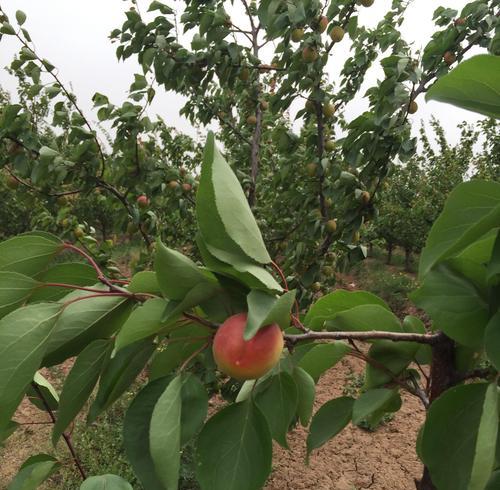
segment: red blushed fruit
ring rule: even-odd
[[[275,366],[279,361],[284,345],[283,335],[280,328],[276,323],[261,328],[251,340],[245,341],[243,337],[247,320],[247,313],[241,313],[230,317],[219,327],[214,338],[213,347],[214,358],[219,369],[226,374],[238,380],[256,379],[262,376]]]
[[[147,196],[143,195],[142,195],[137,198],[137,202],[139,206],[139,207],[144,208],[148,206],[149,204],[149,200]]]

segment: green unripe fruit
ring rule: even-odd
[[[307,100],[305,104],[305,108],[307,112],[312,113],[316,112],[315,111],[315,103],[311,100]]]
[[[326,118],[331,118],[335,112],[335,106],[331,103],[326,103],[323,107],[323,113]]]
[[[265,111],[268,110],[269,106],[269,105],[268,101],[263,100],[260,102],[260,106],[261,110]]]
[[[317,169],[317,164],[315,163],[310,163],[306,166],[307,172],[307,174],[312,177],[316,175]]]
[[[339,26],[335,26],[330,32],[330,36],[333,42],[340,42],[344,38],[345,32],[343,28]]]
[[[127,226],[127,232],[130,236],[138,231],[138,227],[136,223],[130,222]]]
[[[68,198],[65,196],[59,196],[57,199],[57,204],[60,206],[65,206],[68,202]]]
[[[306,46],[302,51],[302,56],[303,60],[307,63],[311,63],[316,61],[318,58],[318,51],[314,48]]]
[[[331,219],[326,222],[325,227],[328,232],[333,233],[337,230],[337,223],[335,219]]]
[[[409,105],[408,109],[408,113],[411,114],[415,114],[418,110],[418,104],[413,100],[412,100]]]
[[[361,0],[361,5],[363,5],[365,7],[369,7],[373,5],[374,1],[375,0]]]
[[[316,282],[311,285],[313,291],[318,292],[320,291],[322,286],[320,282]]]
[[[239,76],[240,80],[244,81],[248,81],[250,74],[249,69],[246,67],[242,67],[240,71]]]
[[[112,247],[114,244],[113,240],[111,239],[107,239],[105,242],[108,247]]]
[[[335,149],[336,145],[334,140],[329,140],[325,142],[325,150],[329,152],[333,151]]]
[[[255,125],[257,122],[257,117],[254,115],[249,115],[246,120],[247,124],[251,125]]]
[[[168,187],[172,189],[175,189],[179,187],[179,182],[174,180],[173,180],[169,182],[168,183]]]
[[[327,277],[331,277],[334,273],[334,271],[333,267],[329,266],[324,266],[322,270],[323,275]]]
[[[80,227],[76,227],[74,230],[74,236],[78,239],[79,239],[83,238],[85,234],[83,229]]]
[[[293,29],[291,34],[291,38],[293,42],[299,42],[303,39],[304,35],[304,29],[302,28],[297,28]]]

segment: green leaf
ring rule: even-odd
[[[24,24],[27,18],[26,14],[22,11],[21,10],[17,10],[15,16],[16,14],[16,19],[18,23],[20,26]]]
[[[195,437],[202,427],[207,415],[208,407],[208,395],[204,386],[198,378],[191,373],[183,373],[182,378],[181,399],[182,403],[181,418],[181,446],[183,446]]]
[[[133,382],[142,370],[154,351],[155,345],[148,339],[130,345],[119,351],[105,366],[99,382],[99,388],[96,397],[89,410],[87,421],[91,423],[105,410],[109,408],[125,391]]]
[[[126,481],[120,477],[116,475],[110,474],[104,474],[106,475],[92,476],[85,480],[80,487],[80,490],[133,490],[133,487]]]
[[[38,454],[27,459],[22,465],[19,471],[7,488],[7,490],[35,490],[51,475],[62,465],[52,456],[45,454]]]
[[[290,312],[294,303],[296,292],[291,290],[278,298],[259,290],[253,290],[247,295],[248,311],[248,317],[244,335],[244,339],[248,341],[264,326],[276,323],[283,329],[289,328],[290,322]]]
[[[498,389],[494,384],[478,383],[455,387],[448,390],[433,402],[429,410],[423,433],[422,446],[423,460],[430,472],[434,484],[441,490],[484,490],[494,467],[496,442],[498,429]]]
[[[110,353],[111,347],[111,340],[96,340],[88,345],[80,354],[77,358],[63,385],[60,400],[58,416],[52,432],[52,442],[55,447],[59,438],[84,406],[92,393],[101,372],[102,368]]]
[[[315,449],[319,448],[342,431],[351,420],[353,407],[355,400],[349,397],[341,397],[329,401],[322,405],[315,414],[312,420],[310,430],[307,439],[307,457]]]
[[[334,318],[340,312],[362,305],[378,305],[388,310],[390,309],[383,300],[371,293],[363,291],[355,291],[337,290],[324,296],[311,306],[305,318],[305,324],[310,328],[314,330],[321,330],[324,326],[325,322]]]
[[[483,53],[462,62],[450,72],[437,80],[427,93],[426,100],[434,100],[451,104],[461,108],[491,117],[500,119],[500,57]]]
[[[415,304],[427,312],[432,319],[434,328],[442,330],[450,337],[464,345],[471,347],[481,347],[483,343],[484,330],[489,318],[489,311],[488,304],[473,284],[465,278],[444,265],[440,265],[427,274],[422,285],[411,297]]]
[[[137,293],[160,294],[161,292],[157,277],[155,272],[151,271],[143,271],[135,274],[132,278],[128,288],[129,292]]]
[[[226,407],[213,416],[206,424],[199,436],[196,447],[196,455],[197,463],[196,470],[197,478],[203,490],[261,490],[271,470],[272,454],[272,439],[264,416],[251,400],[246,401]]]
[[[293,377],[297,387],[298,397],[297,411],[301,425],[305,427],[309,424],[312,414],[315,397],[315,385],[314,380],[306,371],[299,367],[296,367],[293,372]]]
[[[350,347],[346,344],[342,342],[331,342],[333,343],[317,344],[313,346],[300,360],[298,366],[308,373],[314,379],[315,383],[323,373],[332,367],[338,362],[350,351]]]
[[[419,277],[423,278],[435,264],[461,251],[494,228],[500,225],[500,183],[477,180],[472,181],[460,184],[450,194],[440,215],[431,228],[424,250],[422,251],[419,268]]]
[[[270,377],[258,385],[256,394],[254,398],[257,405],[266,418],[270,430],[273,438],[283,447],[288,448],[286,436],[290,425],[296,413],[298,401],[298,391],[294,380],[287,372],[282,372],[278,374]]]
[[[206,143],[196,204],[196,211],[200,230],[205,242],[215,248],[233,255],[239,256],[243,255],[259,263],[265,264],[272,261],[263,242],[262,236],[253,216],[244,193],[238,180],[232,170],[216,147],[213,133],[209,133]]]
[[[154,265],[158,282],[164,296],[170,299],[179,301],[184,299],[187,294],[195,287],[202,283],[208,282],[209,280],[206,274],[192,261],[187,257],[176,251],[168,248],[158,239]],[[215,283],[215,280],[211,281]]]
[[[6,271],[17,272],[32,277],[36,276],[45,269],[54,257],[62,248],[62,242],[53,240],[53,237],[39,234],[26,234],[17,236],[0,243],[0,271]]]
[[[487,487],[486,485],[485,490],[497,490],[500,486],[500,470],[496,470],[498,471],[493,472],[489,481],[488,482]]]
[[[96,270],[87,264],[75,262],[76,263],[63,263],[57,264],[51,267],[46,271],[38,275],[36,279],[44,283],[62,283],[80,286],[92,286],[98,282]],[[51,287],[45,287],[35,290],[30,299],[31,302],[49,301],[58,301],[69,293],[67,288]]]
[[[117,336],[115,346],[116,352],[130,344],[156,334],[161,329],[162,325],[161,319],[167,303],[163,298],[155,298],[146,301],[132,312],[121,328]]]
[[[26,393],[27,397],[31,403],[41,410],[46,411],[46,407],[45,403],[47,403],[49,407],[52,411],[57,411],[59,407],[59,397],[56,391],[50,382],[38,372],[36,372],[33,379],[33,383],[37,386],[39,391],[41,391],[43,398],[41,398],[37,391],[30,385]]]
[[[357,425],[364,421],[368,421],[369,425],[375,425],[382,417],[385,413],[398,411],[401,406],[401,399],[397,391],[390,389],[381,388],[370,390],[362,394],[354,403],[352,413],[352,420],[355,425]]]
[[[97,339],[109,338],[124,323],[134,302],[122,297],[111,297],[101,296],[74,302],[66,307],[58,319],[57,326],[47,345],[47,350],[43,363],[44,367],[61,363],[67,358],[77,355],[91,342]],[[74,291],[60,300],[65,302],[92,294],[84,291]]]
[[[19,424],[13,421],[9,421],[7,425],[3,428],[0,429],[0,449],[2,446],[4,441],[6,441],[16,430],[19,426]]]
[[[14,310],[27,301],[39,283],[31,278],[22,274],[16,272],[0,271],[0,318]]]
[[[487,267],[487,279],[489,284],[498,284],[500,281],[500,231],[497,231],[496,237],[492,251],[491,259]]]
[[[500,311],[498,311],[489,321],[486,327],[485,332],[484,343],[487,355],[490,362],[494,365],[496,369],[500,371]]]
[[[402,332],[402,328],[399,320],[392,312],[377,304],[368,304],[354,307],[339,313],[332,319],[327,321],[326,324],[328,330],[346,331],[364,331],[377,330],[393,332]]]
[[[17,34],[16,33],[16,32],[12,25],[5,21],[1,24],[0,25],[0,34],[13,35]]]
[[[54,304],[37,304],[19,308],[0,320],[0,378],[0,405],[2,409],[0,413],[0,429],[4,428],[10,421],[12,415],[23,397],[28,385],[32,381],[36,371],[39,367],[47,345],[47,341],[53,330],[62,306]]]
[[[171,340],[165,348],[156,352],[151,362],[149,377],[151,380],[163,377],[169,374],[180,365],[205,343],[209,340],[209,336],[213,333],[210,328],[199,325],[191,324],[173,331],[167,340]],[[199,338],[199,340],[190,340],[193,338]]]
[[[181,410],[182,404],[181,400],[182,378],[180,375],[171,381],[166,389],[160,397],[153,410],[150,426],[149,438],[151,457],[153,461],[156,474],[164,487],[168,489],[177,490],[179,477],[180,465],[181,430]]]

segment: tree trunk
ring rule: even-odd
[[[390,265],[392,261],[393,245],[392,243],[387,243],[387,265]]]
[[[370,242],[368,246],[368,256],[371,257],[373,256],[373,243]]]
[[[405,248],[405,270],[406,272],[410,272],[411,270],[411,249],[407,248]]]
[[[454,385],[456,377],[454,353],[455,347],[453,340],[443,334],[441,339],[432,347],[432,361],[430,377],[430,393],[429,400],[431,404],[437,398],[445,391]],[[421,480],[415,482],[417,490],[437,490],[432,481],[428,468],[425,466]]]

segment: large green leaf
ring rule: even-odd
[[[47,345],[47,341],[53,330],[61,310],[61,305],[40,303],[19,308],[0,320],[0,429],[4,428],[10,421],[12,415],[22,399],[27,387],[32,380],[39,367]]]
[[[323,373],[332,367],[344,357],[351,349],[348,345],[342,342],[330,342],[332,343],[316,344],[304,354],[299,361],[298,366],[308,373],[314,379],[315,383]]]
[[[298,399],[298,394],[297,387],[293,378],[287,372],[282,372],[278,374],[270,377],[258,385],[255,401],[267,420],[273,438],[283,447],[288,448],[286,436],[290,425],[296,414]]]
[[[172,380],[167,387],[158,400],[153,410],[150,425],[149,437],[150,451],[156,474],[158,478],[166,489],[173,490],[177,490],[179,477],[180,465],[181,431],[181,416],[182,402],[181,398],[182,380],[182,376],[180,375]]]
[[[92,476],[85,480],[80,487],[80,490],[133,490],[133,488],[127,481],[120,477],[116,475],[110,474],[104,474],[106,475]]]
[[[484,490],[494,468],[495,450],[498,428],[498,388],[495,384],[478,383],[451,388],[434,401],[430,407],[424,429],[422,443],[422,452],[423,460],[430,472],[433,481],[439,490]]]
[[[397,390],[382,388],[369,390],[362,394],[354,403],[352,413],[352,422],[357,425],[366,420],[370,425],[376,425],[385,413],[398,411],[401,406],[401,399]]]
[[[155,347],[151,340],[147,339],[130,345],[119,351],[105,366],[99,382],[99,388],[95,399],[89,410],[88,417],[88,423],[95,421],[99,414],[111,406],[125,391],[131,385],[142,370],[154,351]]]
[[[199,436],[196,447],[197,464],[196,469],[197,478],[203,490],[260,490],[264,484],[271,470],[272,456],[272,439],[264,416],[251,399],[231,405],[221,410],[208,421]]]
[[[473,57],[460,63],[455,69],[437,80],[427,93],[426,100],[435,100],[447,103],[500,120],[500,57],[486,54],[482,54]]]
[[[294,303],[296,291],[290,291],[279,297],[273,296],[259,290],[253,290],[247,295],[248,311],[248,316],[244,336],[244,340],[250,340],[258,331],[262,327],[276,322],[282,329],[288,328],[290,324],[290,312]]]
[[[37,276],[37,280],[43,283],[61,283],[79,286],[90,286],[98,282],[97,275],[95,269],[84,263],[76,262],[74,263],[64,263],[56,264]],[[61,287],[43,287],[36,290],[30,298],[30,302],[49,301],[57,301],[68,294],[68,289]]]
[[[49,366],[63,362],[67,358],[77,355],[92,341],[98,339],[109,338],[124,322],[133,306],[133,302],[123,297],[101,296],[74,302],[66,307],[58,320],[56,328],[47,345],[47,352],[43,362],[44,366]],[[70,301],[77,298],[88,296],[88,292],[76,291],[66,296],[61,302]]]
[[[296,367],[293,372],[293,377],[297,387],[298,396],[297,411],[301,424],[305,427],[309,424],[312,414],[315,397],[315,386],[314,379],[306,371],[299,367]]]
[[[440,215],[431,228],[426,244],[421,256],[419,268],[419,275],[422,279],[435,264],[459,252],[487,233],[493,228],[500,226],[500,183],[477,180],[459,184],[450,194]]]
[[[157,277],[155,272],[151,271],[142,271],[137,273],[133,276],[129,285],[128,290],[134,293],[139,293],[160,294],[161,292]]]
[[[52,385],[40,372],[36,372],[34,376],[33,380],[26,393],[26,395],[30,402],[34,404],[39,409],[44,411],[48,408],[46,406],[47,404],[52,411],[57,411],[59,407],[59,397],[55,389]],[[32,386],[36,385],[37,390]]]
[[[0,271],[0,318],[4,316],[17,308],[29,298],[39,283],[30,277],[16,272]]]
[[[305,318],[305,324],[310,328],[314,330],[321,330],[324,326],[326,321],[334,318],[340,312],[362,305],[377,305],[389,310],[389,308],[383,300],[371,293],[363,291],[349,291],[340,289],[324,296],[311,306]]]
[[[188,293],[196,286],[200,283],[209,281],[208,276],[190,259],[179,252],[168,248],[158,239],[155,260],[155,271],[159,285],[165,297],[174,300],[183,300]]]
[[[399,319],[390,311],[384,307],[377,304],[367,304],[356,306],[350,309],[339,312],[333,319],[326,321],[327,330],[348,331],[366,331],[377,330],[393,332],[402,332],[402,328]]]
[[[7,490],[35,490],[52,474],[62,465],[52,456],[45,454],[38,454],[27,459],[22,465],[19,471],[7,488]]]
[[[17,236],[0,243],[0,271],[8,271],[17,272],[28,276],[33,277],[45,270],[53,258],[62,248],[63,244],[55,237],[36,234],[26,234]]]
[[[202,427],[207,415],[208,407],[208,395],[204,386],[198,378],[193,373],[183,373],[182,378],[181,399],[182,403],[181,418],[181,446],[183,446],[195,437]]]
[[[65,430],[84,406],[92,392],[96,384],[104,364],[110,353],[112,345],[111,341],[102,339],[92,342],[80,353],[75,362],[64,383],[60,398],[60,404],[56,423],[54,426],[52,436],[52,442],[55,446],[59,438]]]
[[[320,447],[343,430],[351,420],[353,407],[355,399],[348,397],[341,397],[329,401],[322,405],[319,410],[315,413],[311,423],[310,431],[307,438],[307,452],[308,456],[315,449]]]
[[[0,429],[0,449],[5,441],[15,432],[19,425],[19,424],[13,421],[9,421],[5,427],[1,428]]]
[[[156,334],[161,329],[162,325],[161,319],[163,315],[167,302],[161,298],[155,298],[146,301],[132,312],[121,328],[116,338],[115,347],[117,351],[130,344]]]
[[[236,256],[244,255],[261,264],[272,262],[264,244],[261,233],[253,216],[244,193],[237,178],[215,145],[215,139],[213,133],[208,133],[197,196],[196,211],[200,230],[206,243],[220,250]],[[220,256],[220,260],[227,261]]]
[[[498,311],[489,321],[486,327],[485,332],[484,344],[488,358],[498,371],[500,368],[500,311]]]
[[[432,319],[434,328],[443,330],[448,336],[464,345],[475,348],[482,346],[483,342],[484,330],[489,318],[489,309],[487,301],[483,298],[473,283],[444,265],[440,265],[427,274],[421,287],[411,296],[416,305],[425,310]]]
[[[492,251],[491,258],[488,265],[487,270],[487,279],[489,284],[498,284],[500,281],[500,230],[496,233],[496,237]]]

